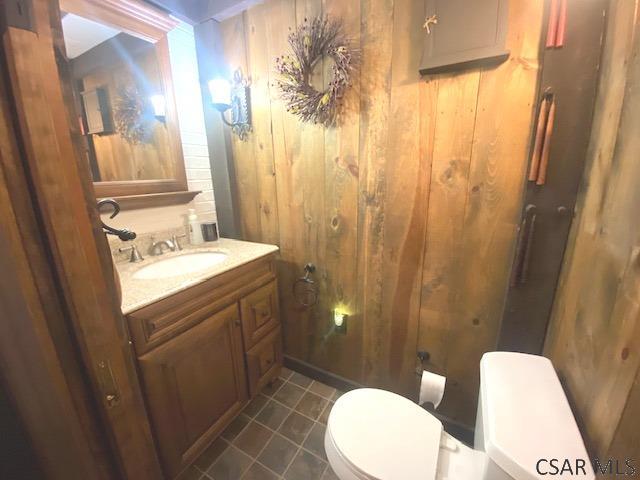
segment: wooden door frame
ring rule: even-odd
[[[75,141],[79,134],[70,109],[68,82],[60,81],[55,49],[62,45],[58,0],[19,0],[24,4],[23,15],[18,21],[8,17],[2,29],[2,118],[0,195],[4,195],[0,216],[2,223],[1,247],[7,247],[0,259],[15,276],[10,295],[1,296],[3,310],[13,314],[2,326],[2,379],[11,393],[46,473],[52,478],[106,478],[159,479],[163,478],[141,392],[126,328],[117,297],[111,257],[95,206],[95,195],[88,166],[78,154]],[[24,375],[11,369],[25,360]],[[20,340],[31,347],[20,351]],[[51,392],[56,403],[42,396]]]
[[[111,478],[113,470],[108,450],[100,437],[94,407],[86,390],[80,365],[75,354],[66,325],[64,310],[56,291],[55,281],[47,258],[47,254],[25,176],[20,163],[20,154],[11,120],[4,78],[0,78],[0,272],[0,374],[0,378],[37,457],[38,469],[48,478],[58,479],[75,478]]]

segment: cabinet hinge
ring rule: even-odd
[[[107,360],[98,361],[98,381],[104,401],[108,408],[116,406],[120,401],[120,392],[117,384],[109,361]]]

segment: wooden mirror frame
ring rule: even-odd
[[[161,11],[137,0],[58,0],[61,10],[110,26],[133,36],[154,44],[161,77],[165,89],[166,109],[166,121],[171,155],[174,160],[174,169],[177,178],[166,179],[111,181],[94,182],[94,189],[97,198],[114,197],[124,209],[152,207],[190,202],[200,191],[188,191],[188,189],[171,70],[167,33],[178,25],[178,21]]]

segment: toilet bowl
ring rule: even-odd
[[[553,477],[591,480],[595,478],[579,431],[555,371],[549,360],[539,356],[506,352],[492,352],[484,355],[481,364],[481,382],[474,448],[469,447],[445,432],[441,423],[437,418],[408,399],[388,391],[366,388],[350,391],[339,398],[330,412],[324,442],[328,460],[339,480],[535,480],[548,478],[536,470],[538,459],[550,458],[583,459],[587,466],[585,474]]]
[[[330,414],[325,435],[325,449],[329,462],[340,480],[441,479],[478,480],[483,470],[485,455],[468,447],[444,431],[441,423],[437,418],[406,398],[387,391],[376,389],[357,389],[345,394],[337,401]]]

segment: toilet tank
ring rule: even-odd
[[[476,423],[475,448],[486,452],[488,458],[487,467],[489,471],[482,477],[487,479],[500,478],[519,480],[571,478],[594,479],[595,475],[580,433],[557,375],[549,359],[540,356],[508,352],[491,352],[484,355],[480,364],[481,382]]]

